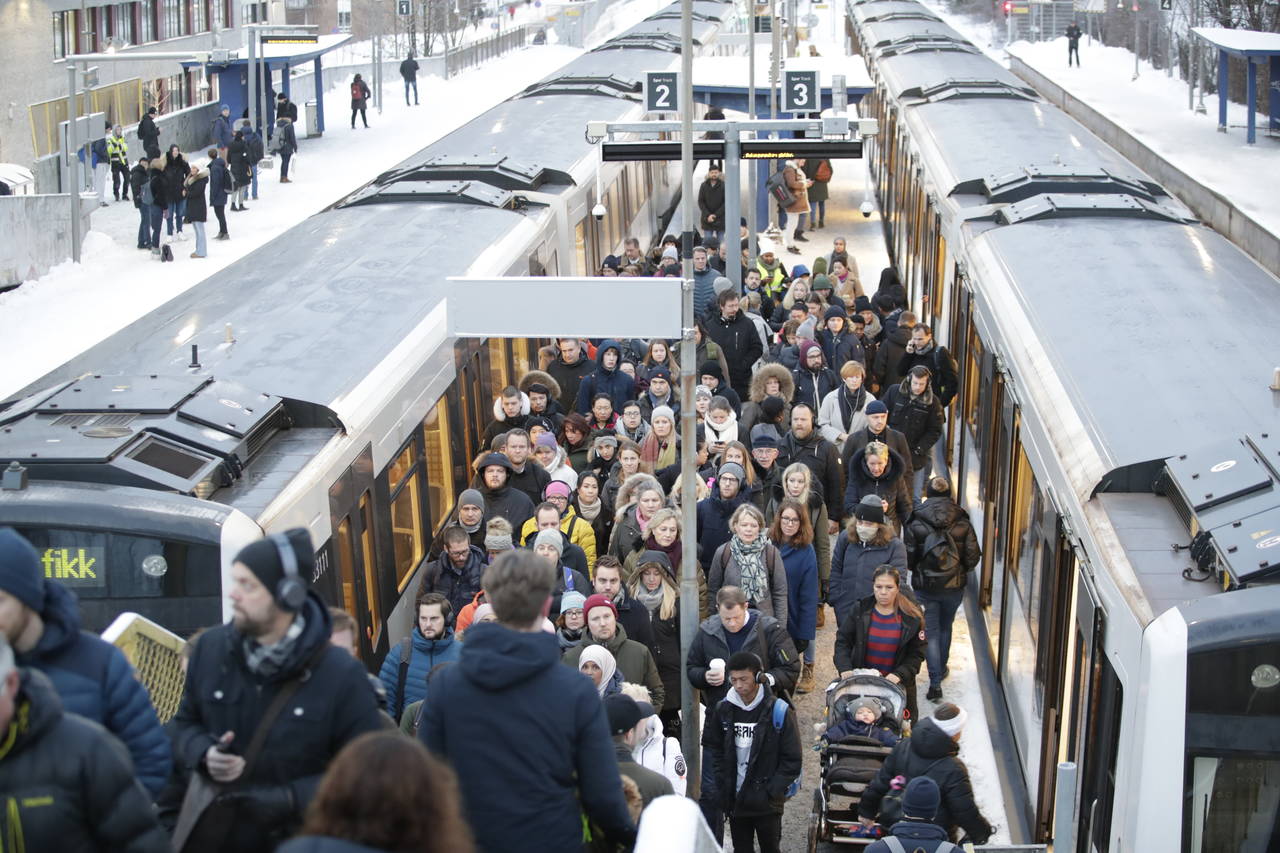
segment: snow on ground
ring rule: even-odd
[[[291,185],[279,185],[277,172],[260,170],[260,199],[242,213],[227,212],[230,241],[213,241],[218,226],[210,209],[208,258],[191,260],[195,238],[173,243],[175,263],[163,265],[136,248],[138,215],[131,202],[115,203],[94,213],[80,263],[63,262],[44,275],[0,296],[0,314],[5,317],[8,331],[0,340],[0,399],[8,398],[49,371],[284,232],[304,218],[318,212],[369,181],[388,168],[581,54],[580,49],[541,45],[507,55],[446,81],[436,76],[419,78],[421,106],[405,107],[400,78],[388,79],[384,86],[384,112],[369,111],[370,130],[349,128],[349,97],[344,86],[333,89],[325,95],[327,133],[320,139],[299,139],[299,153],[290,165]],[[633,25],[668,4],[669,0],[631,0],[615,4],[602,18],[592,35],[602,39]],[[186,155],[203,162],[203,151]]]
[[[461,33],[459,45],[464,45],[496,35],[501,31],[525,24],[541,24],[545,22],[548,6],[544,3],[537,6],[517,3],[514,17],[508,15],[503,7],[499,15],[483,18],[477,26],[467,25]],[[325,65],[335,67],[372,61],[372,39],[351,41],[325,55]],[[383,34],[383,48],[386,55],[391,57],[392,45],[397,39],[396,33]],[[295,69],[298,74],[310,73],[310,65],[302,65]],[[402,31],[398,37],[402,43],[406,37]]]
[[[1214,96],[1204,99],[1209,113],[1201,115],[1188,109],[1188,88],[1186,82],[1142,62],[1138,79],[1133,80],[1133,54],[1124,48],[1081,44],[1082,67],[1066,67],[1066,38],[1036,43],[1014,42],[1007,50],[1077,98],[1127,130],[1150,149],[1201,184],[1215,190],[1272,233],[1280,233],[1280,207],[1274,202],[1280,195],[1280,170],[1277,166],[1280,139],[1263,135],[1268,117],[1259,113],[1257,145],[1246,144],[1247,108],[1241,104],[1228,104],[1228,132],[1217,133],[1218,98]]]

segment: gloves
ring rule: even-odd
[[[218,797],[219,803],[236,807],[239,814],[261,827],[273,827],[291,823],[296,819],[296,812],[293,792],[290,786],[264,786],[239,789],[225,792]]]

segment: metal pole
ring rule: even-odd
[[[249,117],[252,128],[257,126],[257,86],[258,70],[257,57],[258,31],[256,27],[251,24],[248,28],[248,76],[249,98]],[[235,121],[233,117],[232,122],[234,128]]]
[[[749,120],[756,120],[756,88],[755,81],[756,43],[756,29],[755,0],[746,0],[749,17],[749,49],[748,60],[749,95],[747,112]],[[748,165],[749,202],[747,206],[748,239],[749,243],[748,252],[750,262],[754,263],[757,256],[757,217],[756,213],[758,193],[757,169],[754,163]],[[727,225],[732,225],[731,219]]]
[[[1133,80],[1139,79],[1139,37],[1140,21],[1137,16],[1138,12],[1138,8],[1136,5],[1133,9],[1133,42],[1134,64]]]
[[[681,346],[681,503],[684,550],[681,563],[680,627],[681,661],[687,661],[691,644],[699,628],[700,618],[694,542],[696,527],[696,411],[694,391],[694,365],[696,358],[696,344],[694,338],[694,289],[692,263],[692,240],[695,211],[693,189],[692,0],[682,0],[680,106],[682,127],[681,148],[682,181],[683,269],[682,341]],[[682,746],[691,779],[700,779],[700,739],[697,700],[692,686],[685,677],[682,681]]]
[[[781,83],[780,67],[781,63],[781,36],[777,11],[777,0],[770,0],[771,44],[770,97],[770,119],[778,119],[778,94]],[[770,203],[767,208],[771,228],[775,223],[773,212],[777,209],[776,205]],[[777,171],[778,164],[774,161],[769,163],[766,167],[770,172]],[[770,132],[770,138],[778,138],[778,132]]]
[[[1053,848],[1056,850],[1071,851],[1076,849],[1074,807],[1077,783],[1077,765],[1073,762],[1060,762],[1057,766],[1057,775],[1055,791]]]
[[[742,265],[740,261],[741,250],[736,223],[740,222],[741,194],[741,167],[738,125],[735,121],[725,133],[725,157],[724,168],[726,199],[725,220],[722,224],[724,229],[723,239],[727,245],[726,255],[727,273],[737,292],[742,293]]]
[[[69,84],[68,97],[68,123],[67,138],[64,144],[67,167],[66,191],[69,197],[71,214],[72,260],[78,263],[81,259],[81,232],[79,181],[76,172],[78,146],[76,130],[77,106],[77,71],[76,62],[67,63]]]

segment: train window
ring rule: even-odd
[[[574,243],[577,275],[584,276],[589,274],[588,267],[587,242],[588,226],[585,216],[575,227]]]
[[[397,589],[402,592],[425,553],[425,540],[422,528],[422,502],[420,476],[422,468],[415,435],[404,448],[389,468],[388,481],[391,497],[391,513],[392,541],[397,584]]]
[[[1082,822],[1084,849],[1092,853],[1110,850],[1112,813],[1116,784],[1116,769],[1123,703],[1123,687],[1108,658],[1099,648],[1094,654],[1094,668],[1090,679],[1088,705],[1089,715],[1088,730],[1084,740],[1085,751],[1083,769],[1080,813]],[[1214,846],[1214,850],[1239,849],[1231,846]]]
[[[382,629],[381,608],[376,568],[376,552],[373,536],[373,518],[368,492],[361,497],[359,505],[361,526],[360,539],[363,564],[368,623],[373,628],[369,637],[371,649],[377,650]]]
[[[1190,765],[1190,801],[1183,810],[1189,843],[1186,849],[1192,853],[1210,853],[1214,851],[1254,851],[1273,850],[1280,833],[1276,805],[1280,800],[1280,759],[1253,755],[1240,756],[1195,755]]]
[[[488,356],[489,384],[491,388],[496,390],[504,388],[510,383],[510,376],[506,351],[508,347],[505,338],[491,338],[487,340]]]
[[[358,613],[357,598],[355,584],[354,554],[350,520],[344,517],[338,526],[335,537],[334,546],[339,569],[343,606],[349,615]]]
[[[514,339],[512,343],[515,366],[515,374],[522,376],[533,368],[533,362],[530,350],[530,344],[528,340],[524,339]]]
[[[932,217],[933,230],[936,237],[935,246],[935,261],[933,271],[931,309],[933,316],[933,322],[936,326],[943,318],[943,306],[945,290],[944,284],[947,242],[941,231],[940,217],[935,212]],[[955,347],[955,341],[952,337],[951,346]]]
[[[1044,502],[1026,453],[1019,441],[1017,446],[1012,480],[1011,513],[1009,528],[1009,553],[1007,563],[1009,578],[1031,633],[1032,643],[1036,639],[1038,624],[1038,571],[1043,543],[1036,523],[1043,511]]]
[[[426,475],[431,531],[437,531],[441,529],[454,502],[451,453],[447,433],[447,402],[442,398],[429,413],[423,423],[425,442]]]

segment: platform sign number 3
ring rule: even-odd
[[[647,72],[645,86],[645,103],[647,112],[658,112],[673,113],[679,111],[678,94],[678,74],[674,72]]]
[[[784,71],[783,112],[796,113],[820,112],[819,100],[818,71]]]

